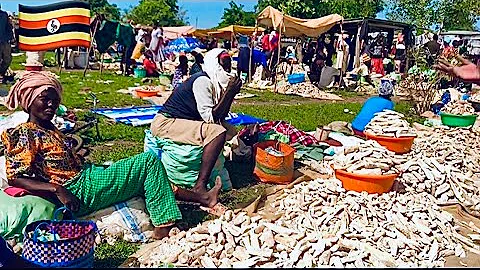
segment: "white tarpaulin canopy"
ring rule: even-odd
[[[296,37],[304,35],[310,37],[317,37],[331,29],[335,24],[343,20],[343,17],[337,14],[333,14],[315,19],[303,19],[297,18],[284,14],[278,10],[268,5],[258,16],[257,19],[259,25],[263,25],[269,27],[282,28],[282,35],[289,37]]]

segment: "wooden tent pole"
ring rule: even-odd
[[[92,46],[93,48],[93,43],[96,32],[98,28],[99,22],[99,20],[96,21],[95,27],[93,31],[93,36],[91,32],[91,42],[90,46],[87,51],[87,63],[84,70],[83,75],[84,78],[87,70],[89,66],[89,57]]]
[[[68,52],[68,47],[64,47],[64,51],[63,60],[61,62],[59,70],[59,75],[61,75],[62,70],[63,66],[65,63]]]
[[[101,75],[103,71],[104,56],[104,54],[101,54],[101,58],[100,71]]]
[[[355,59],[355,68],[359,68],[360,64],[361,50],[361,44],[360,39],[361,31],[363,23],[362,23],[358,26],[357,33],[356,42]]]
[[[281,41],[282,33],[282,29],[284,25],[284,19],[282,19],[282,25],[278,28],[280,28],[279,31],[278,48],[277,51],[277,61],[276,65],[274,65],[275,70],[274,75],[275,73],[275,79],[274,77],[275,82],[274,87],[274,92],[277,93],[277,76],[278,78],[276,71],[278,70],[277,68],[279,64],[280,56]]]
[[[339,84],[340,88],[342,86],[344,82],[343,78],[344,72],[343,73],[344,67],[343,58],[341,59],[342,63],[342,67],[340,71],[340,75]],[[343,18],[340,25],[340,37],[339,39],[341,40],[342,44],[344,44],[343,37]],[[345,46],[342,46],[343,56],[344,58],[345,56]],[[337,56],[337,58],[337,63],[339,60]]]
[[[252,80],[252,60],[253,55],[254,43],[253,39],[252,37],[252,42],[249,44],[250,52],[248,71],[248,82],[250,83]],[[255,28],[253,36],[255,37],[257,33],[258,25],[258,19],[255,23]],[[248,43],[248,39],[247,37],[247,41]]]

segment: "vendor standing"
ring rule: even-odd
[[[242,83],[240,79],[231,74],[231,67],[232,59],[226,50],[217,48],[210,51],[205,55],[203,71],[192,76],[178,87],[174,91],[156,116],[151,126],[152,135],[165,139],[168,139],[176,143],[203,146],[202,160],[198,178],[192,191],[182,191],[176,192],[177,198],[187,201],[196,201],[207,194],[207,185],[213,168],[226,142],[228,126],[223,122],[229,112],[235,96],[240,90]]]
[[[358,135],[364,137],[363,131],[364,131],[366,125],[369,123],[376,113],[380,112],[386,109],[393,110],[394,104],[391,98],[393,95],[393,87],[388,87],[392,84],[382,84],[379,89],[379,96],[369,98],[364,104],[361,110],[352,123],[352,127],[355,135]]]

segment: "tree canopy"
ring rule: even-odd
[[[256,12],[249,12],[244,10],[244,5],[237,5],[234,1],[230,1],[229,8],[225,8],[223,13],[222,20],[217,27],[219,28],[231,25],[254,26],[255,26],[256,16]]]
[[[444,30],[472,30],[475,28],[475,24],[480,17],[480,2],[477,0],[389,0],[388,7],[387,18],[412,24],[418,27],[427,29],[433,27],[438,29],[440,26]]]
[[[94,13],[104,14],[107,18],[118,20],[120,19],[120,10],[115,4],[111,4],[106,0],[89,0],[90,8],[90,10]]]
[[[127,12],[126,17],[134,21],[134,23],[138,23],[146,25],[152,25],[158,22],[159,26],[180,26],[185,25],[185,12],[181,10],[177,4],[177,0],[140,0],[139,4]]]
[[[375,17],[377,13],[383,10],[384,6],[384,0],[259,0],[255,10],[260,13],[265,7],[270,6],[274,7],[291,16],[308,19],[322,17],[331,14],[336,13],[341,15],[345,18],[350,18]]]

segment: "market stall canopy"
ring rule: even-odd
[[[191,32],[186,34],[192,34],[194,36],[198,38],[207,37],[209,34],[210,30],[208,29],[196,29]]]
[[[181,37],[181,36],[193,33],[195,31],[195,27],[191,26],[181,26],[179,27],[163,27],[164,35],[164,37],[171,40]]]
[[[238,34],[248,35],[252,35],[255,31],[255,27],[244,26],[236,25],[229,25],[231,26],[224,27],[208,33],[211,35],[217,35],[225,33],[231,35],[231,33]],[[265,29],[261,27],[257,27],[257,32],[263,32]]]
[[[310,37],[316,37],[328,31],[338,22],[342,21],[343,17],[337,14],[333,14],[315,19],[302,19],[283,14],[282,12],[268,5],[257,17],[258,24],[270,27],[277,28],[282,27],[282,35],[290,37],[296,37],[304,35]]]

